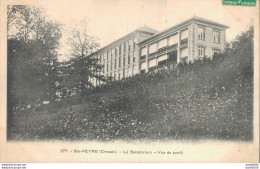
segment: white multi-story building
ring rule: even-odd
[[[132,32],[113,42],[88,56],[88,57],[93,56],[98,58],[99,64],[103,65],[103,69],[100,73],[106,77],[112,77],[113,80],[121,80],[119,79],[130,77],[138,73],[139,73],[139,53],[138,55],[139,49],[137,43],[151,36],[156,33],[157,33],[157,31],[151,28],[145,26],[143,27],[138,29]],[[94,78],[91,78],[92,82],[95,86],[101,84],[102,82]]]
[[[119,80],[124,77],[128,77],[140,73],[148,72],[167,64],[176,64],[183,61],[191,62],[202,57],[212,57],[214,53],[223,52],[225,47],[225,30],[230,27],[225,25],[195,16],[181,23],[167,29],[163,31],[159,32],[151,28],[145,27],[139,29],[123,37],[92,54],[99,58],[99,63],[104,66],[103,75],[112,77],[115,80]],[[98,85],[101,83],[92,78],[94,85]]]

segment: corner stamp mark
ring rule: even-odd
[[[224,5],[228,5],[241,6],[256,6],[256,0],[222,0],[222,4]]]

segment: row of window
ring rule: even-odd
[[[178,43],[178,34],[176,34],[166,38],[159,41],[150,45],[149,45],[148,49],[148,53],[151,54],[157,51],[157,50],[164,47],[170,45],[168,46]],[[217,30],[213,30],[213,42],[216,43],[220,43],[220,32]],[[199,27],[198,30],[198,39],[203,40],[205,40],[205,28],[201,27]],[[181,40],[189,38],[188,37],[188,29],[187,29],[183,31],[182,31],[180,36]],[[144,46],[141,50],[141,56],[143,56],[147,55],[147,48],[145,47]],[[158,49],[157,48],[157,44],[158,42]]]
[[[123,68],[121,72],[121,70],[116,71],[112,71],[106,75],[112,77],[112,80],[122,80],[120,79],[130,77],[134,75],[135,75],[136,71],[135,70],[135,65],[132,65],[132,71],[130,66],[128,66],[125,72],[125,68]],[[97,79],[93,79],[93,83],[97,84],[95,85],[100,85],[102,82]],[[100,75],[101,73],[99,72],[98,74]]]
[[[99,64],[106,66],[106,72],[113,70],[114,69],[121,68],[122,61],[121,63],[121,61],[123,56],[123,66],[126,65],[127,65],[125,61],[126,61],[126,56],[125,54],[126,50],[126,46],[128,42],[128,49],[129,53],[127,55],[127,60],[128,64],[130,64],[131,56],[130,58],[131,46],[134,46],[133,47],[133,54],[132,61],[134,64],[135,60],[135,52],[136,42],[136,38],[133,39],[128,41],[122,44],[117,47],[117,48],[107,51],[106,56],[104,52],[102,55],[98,55]],[[121,49],[123,49],[123,53],[121,53]],[[132,41],[132,45],[130,43],[130,41]],[[110,68],[109,67],[109,61],[110,63]],[[119,60],[119,62],[116,61]],[[114,50],[114,54],[113,52]],[[118,56],[119,54],[119,58]]]
[[[142,62],[140,66],[141,72],[146,72],[144,71],[148,68],[149,71],[155,69],[159,68],[168,64],[169,64],[177,63],[177,51],[173,51],[167,54],[164,54],[151,59],[147,62]],[[182,53],[186,53],[183,51],[182,49]]]
[[[121,70],[115,71],[111,71],[110,73],[106,74],[114,79],[112,80],[121,80],[119,79],[129,77],[135,74],[135,65],[132,65],[132,71],[130,66],[128,66],[125,72],[125,68],[122,69],[122,73],[121,74]]]
[[[133,47],[133,51],[135,50],[136,44],[136,38],[132,39],[134,40],[130,40],[127,42],[123,43],[123,46],[122,44],[115,48],[107,51],[106,55],[106,57],[104,53],[98,56],[98,59],[101,60],[111,60],[114,54],[115,57],[117,57],[117,55],[121,56],[121,54],[125,54],[126,52],[126,46],[128,43],[128,52],[132,51],[131,48],[132,50],[131,46]],[[121,52],[122,50],[123,48],[123,52]],[[129,42],[132,41],[132,43]]]
[[[130,64],[131,62],[131,57],[130,52],[127,56],[127,58],[124,54],[123,56],[118,58],[116,56],[114,59],[114,63],[113,60],[107,61],[108,62],[104,61],[103,64],[104,65],[106,65],[106,72],[110,71],[108,70],[112,71],[114,69],[118,69],[116,68],[120,69],[120,68]],[[132,59],[132,63],[135,63],[136,59],[135,54],[135,50],[133,53]],[[109,64],[110,62],[110,66],[109,68]],[[118,60],[119,62],[116,61]],[[127,59],[127,63],[126,61]]]
[[[204,57],[205,55],[205,47],[201,46],[199,46],[198,49],[198,56],[200,57]],[[219,54],[220,52],[220,50],[218,49],[213,49],[213,54]]]
[[[205,32],[205,28],[199,27],[198,30],[198,39],[203,40],[205,40],[205,35],[206,37]],[[216,30],[213,30],[213,42],[216,43],[220,43],[220,32]]]

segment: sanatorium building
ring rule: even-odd
[[[97,57],[99,64],[103,65],[102,75],[112,77],[113,80],[121,80],[119,79],[130,77],[136,74],[149,72],[159,68],[168,64],[176,64],[184,61],[191,62],[202,57],[212,57],[214,53],[223,52],[225,45],[225,30],[230,27],[219,23],[195,16],[181,23],[160,32],[146,26],[139,28],[91,54],[89,56]],[[94,86],[100,85],[102,82],[96,79],[92,78]]]

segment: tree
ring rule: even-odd
[[[46,100],[53,101],[56,95],[56,91],[58,87],[58,65],[57,58],[58,54],[59,40],[61,36],[61,24],[56,22],[47,20],[44,9],[28,6],[20,5],[22,6],[8,6],[8,97],[9,101],[8,106],[11,109],[19,107],[20,108],[24,105],[31,104],[37,100]]]
[[[90,36],[87,32],[87,21],[83,20],[78,24],[70,29],[70,35],[68,39],[68,44],[70,47],[70,56],[71,56],[70,60],[67,64],[65,73],[66,75],[64,83],[68,88],[73,89],[78,93],[82,95],[86,93],[89,88],[93,87],[93,84],[91,82],[91,78],[95,78],[102,81],[106,81],[105,80],[104,76],[100,75],[101,69],[102,71],[102,66],[98,62],[97,57],[93,53],[99,47],[99,43],[97,42],[97,38]]]
[[[41,35],[38,31],[38,35],[36,37],[37,39],[41,41],[42,45],[45,55],[41,58],[40,62],[44,65],[43,67],[45,86],[42,86],[44,91],[45,91],[47,99],[51,102],[54,101],[57,96],[56,93],[60,88],[60,82],[61,78],[59,72],[59,64],[57,56],[58,56],[58,52],[57,50],[59,46],[59,40],[61,36],[61,26],[60,24],[55,22],[49,21],[44,24],[44,28],[42,29],[42,33]]]
[[[20,12],[20,11],[24,6],[15,5],[17,6],[9,5],[8,5],[7,8],[7,28],[9,31],[10,26],[14,21],[17,17]]]

